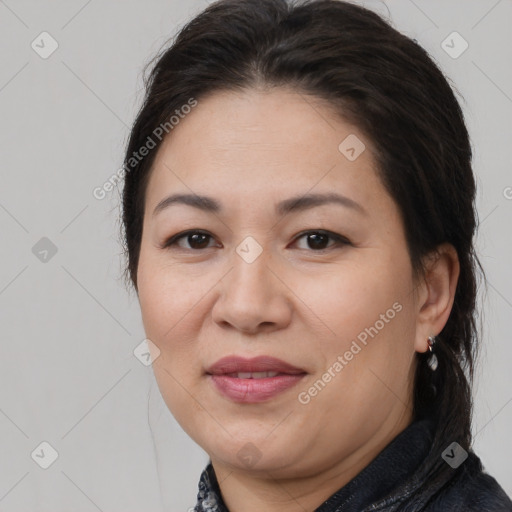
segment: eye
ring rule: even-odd
[[[295,241],[305,238],[307,246],[306,248],[312,249],[317,252],[330,249],[335,246],[346,245],[350,245],[351,243],[348,239],[338,234],[324,230],[313,230],[311,231],[304,232],[297,237]],[[329,246],[328,242],[330,238],[334,243]]]
[[[307,248],[311,249],[315,252],[327,250],[335,246],[350,245],[350,241],[341,235],[325,230],[312,230],[301,233],[294,241],[306,238]],[[209,243],[213,237],[207,232],[196,230],[189,230],[175,235],[168,239],[164,244],[162,248],[169,248],[177,245],[181,249],[197,251],[211,247]],[[187,247],[180,244],[183,239],[190,245]],[[330,239],[333,243],[328,245]]]
[[[209,239],[213,239],[211,235],[205,232],[196,230],[190,230],[173,236],[165,242],[162,248],[169,248],[172,246],[177,246],[183,249],[199,250],[203,249],[208,248]],[[178,244],[182,239],[189,243],[189,247],[184,247]]]

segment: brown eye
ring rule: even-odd
[[[168,248],[172,246],[177,246],[184,249],[199,250],[203,249],[208,248],[208,244],[211,238],[213,237],[209,234],[201,231],[189,231],[176,235],[172,237],[164,244],[163,248]],[[181,240],[185,240],[188,244],[188,247],[184,246],[179,243]]]
[[[307,246],[306,249],[310,249],[314,251],[320,251],[329,249],[335,246],[346,245],[350,244],[350,241],[338,234],[322,230],[315,231],[306,232],[297,237],[295,241],[305,238]],[[329,245],[329,240],[335,242]]]

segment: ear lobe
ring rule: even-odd
[[[459,259],[455,249],[451,244],[445,243],[437,247],[436,251],[432,253],[427,257],[429,261],[426,264],[426,272],[424,277],[422,301],[419,305],[416,334],[415,347],[416,352],[426,352],[428,348],[428,337],[438,335],[444,327],[449,317],[453,304],[460,271]]]

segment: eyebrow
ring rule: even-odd
[[[338,204],[355,210],[362,214],[367,215],[367,212],[362,205],[347,197],[336,193],[326,193],[324,194],[309,194],[290,198],[277,203],[275,210],[277,214],[282,215],[294,212],[303,211],[311,208],[328,204]],[[179,204],[183,204],[211,213],[220,213],[222,209],[221,203],[211,197],[192,194],[174,194],[165,198],[158,203],[153,212],[153,216],[155,216],[172,205]]]

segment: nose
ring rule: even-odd
[[[267,250],[263,250],[257,259],[249,263],[234,252],[232,262],[232,269],[217,286],[219,295],[212,309],[212,319],[223,328],[230,327],[247,333],[268,332],[284,328],[290,323],[292,312],[292,298],[293,294],[286,284],[284,276],[279,275],[279,270],[271,267],[275,267],[272,263]]]

